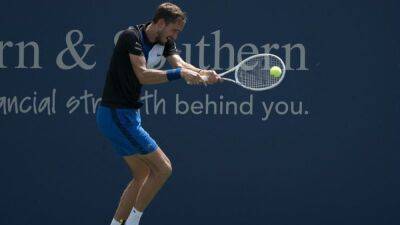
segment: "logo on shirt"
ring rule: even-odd
[[[147,62],[147,67],[150,68],[154,68],[160,61],[163,54],[164,48],[166,46],[157,44],[152,47],[152,48],[149,52]]]

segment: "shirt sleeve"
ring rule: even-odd
[[[123,44],[127,50],[129,54],[137,55],[139,56],[143,55],[143,50],[142,45],[137,33],[133,30],[127,30],[123,32],[120,37],[120,40]]]
[[[178,54],[181,52],[177,49],[175,41],[170,40],[169,39],[165,45],[164,51],[163,54],[164,57],[167,57],[174,54]]]

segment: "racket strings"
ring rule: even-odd
[[[248,88],[259,89],[270,87],[277,83],[281,80],[283,76],[277,77],[270,75],[270,68],[274,66],[278,66],[283,72],[284,68],[284,65],[282,65],[281,61],[276,58],[269,55],[264,55],[243,61],[237,71],[237,81]]]

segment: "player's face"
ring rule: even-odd
[[[176,40],[177,39],[179,34],[183,29],[185,25],[185,21],[181,19],[178,19],[175,23],[171,23],[167,24],[164,22],[162,27],[159,31],[158,33],[157,42],[164,44],[170,39],[172,40]]]

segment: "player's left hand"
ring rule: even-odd
[[[221,82],[222,80],[220,76],[213,70],[201,70],[200,73],[201,76],[206,76],[208,77],[207,82],[207,84],[214,84],[218,82]]]

